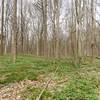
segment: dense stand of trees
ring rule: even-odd
[[[13,61],[14,63],[16,59],[16,55],[21,54],[32,54],[37,56],[52,57],[58,58],[63,57],[71,57],[75,58],[72,60],[76,62],[75,63],[80,61],[81,57],[90,56],[92,56],[91,57],[93,61],[94,57],[99,57],[100,55],[100,29],[99,18],[97,18],[97,14],[99,16],[98,12],[97,11],[97,7],[99,7],[99,0],[36,0],[34,3],[33,1],[29,2],[22,0],[2,0],[1,5],[1,10],[0,14],[1,18],[0,19],[1,25],[0,31],[1,29],[0,38],[0,53],[1,55],[10,53],[11,54],[12,54]]]

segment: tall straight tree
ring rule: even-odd
[[[47,0],[43,0],[43,27],[44,39],[44,56],[47,56],[47,46],[48,48],[47,43]]]
[[[23,19],[24,21],[23,16],[23,0],[21,0],[21,53],[23,53],[24,49],[24,45],[23,40],[24,42],[24,35],[23,37],[24,27],[23,29],[24,26]]]
[[[1,24],[1,52],[0,52],[2,56],[3,54],[3,47],[4,49],[3,45],[4,35],[3,31],[4,33],[4,0],[2,0],[2,11]]]
[[[15,64],[16,60],[16,50],[17,52],[16,47],[16,41],[17,27],[17,0],[13,0],[13,7],[12,11],[13,9],[12,16],[12,51],[13,61]]]
[[[59,18],[60,14],[59,16],[60,12],[60,3],[59,5],[60,1],[61,0],[52,0],[52,29],[53,33],[52,37],[53,37],[52,43],[53,53],[53,57],[54,55],[57,59],[59,56],[59,27],[60,29],[59,24]]]
[[[95,17],[95,4],[96,0],[91,0],[91,16],[92,22],[91,35],[91,42],[92,40],[91,45],[92,53],[91,51],[92,55],[91,54],[92,58],[91,56],[93,62],[94,57],[95,49],[95,19],[94,21]]]

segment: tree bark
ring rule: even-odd
[[[12,53],[13,63],[17,62],[16,61],[16,50],[17,52],[16,48],[17,44],[16,46],[17,37],[16,39],[17,29],[17,0],[13,0],[13,10],[12,14],[13,12],[12,19]]]
[[[4,47],[4,42],[3,44],[4,40],[4,0],[2,0],[2,10],[1,23],[1,50],[0,54],[3,55]]]

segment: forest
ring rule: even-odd
[[[100,24],[100,0],[0,0],[0,100],[100,100],[100,28],[99,30]]]

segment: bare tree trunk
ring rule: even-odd
[[[23,40],[24,42],[24,35],[23,37],[24,32],[23,34],[24,30],[23,26],[24,27],[23,19],[24,21],[23,16],[23,0],[21,0],[21,53],[23,54],[24,49],[24,45]]]
[[[15,64],[16,60],[16,50],[17,52],[16,47],[16,41],[17,27],[17,0],[13,0],[13,9],[12,22],[12,51],[13,61]]]
[[[91,54],[92,58],[91,56],[92,62],[94,61],[95,53],[95,45],[96,47],[95,42],[95,19],[94,21],[95,17],[95,0],[91,0],[91,13],[92,23],[92,27],[91,34],[92,32],[91,37],[91,46],[92,52],[91,50],[92,56]]]
[[[48,48],[47,44],[48,46],[47,39],[47,0],[43,0],[43,11],[44,9],[43,14],[43,31],[44,35],[43,33],[44,37],[44,56],[47,56],[47,46]]]
[[[1,24],[1,50],[0,54],[3,55],[4,47],[4,42],[3,44],[4,40],[4,0],[2,0],[2,11]]]

